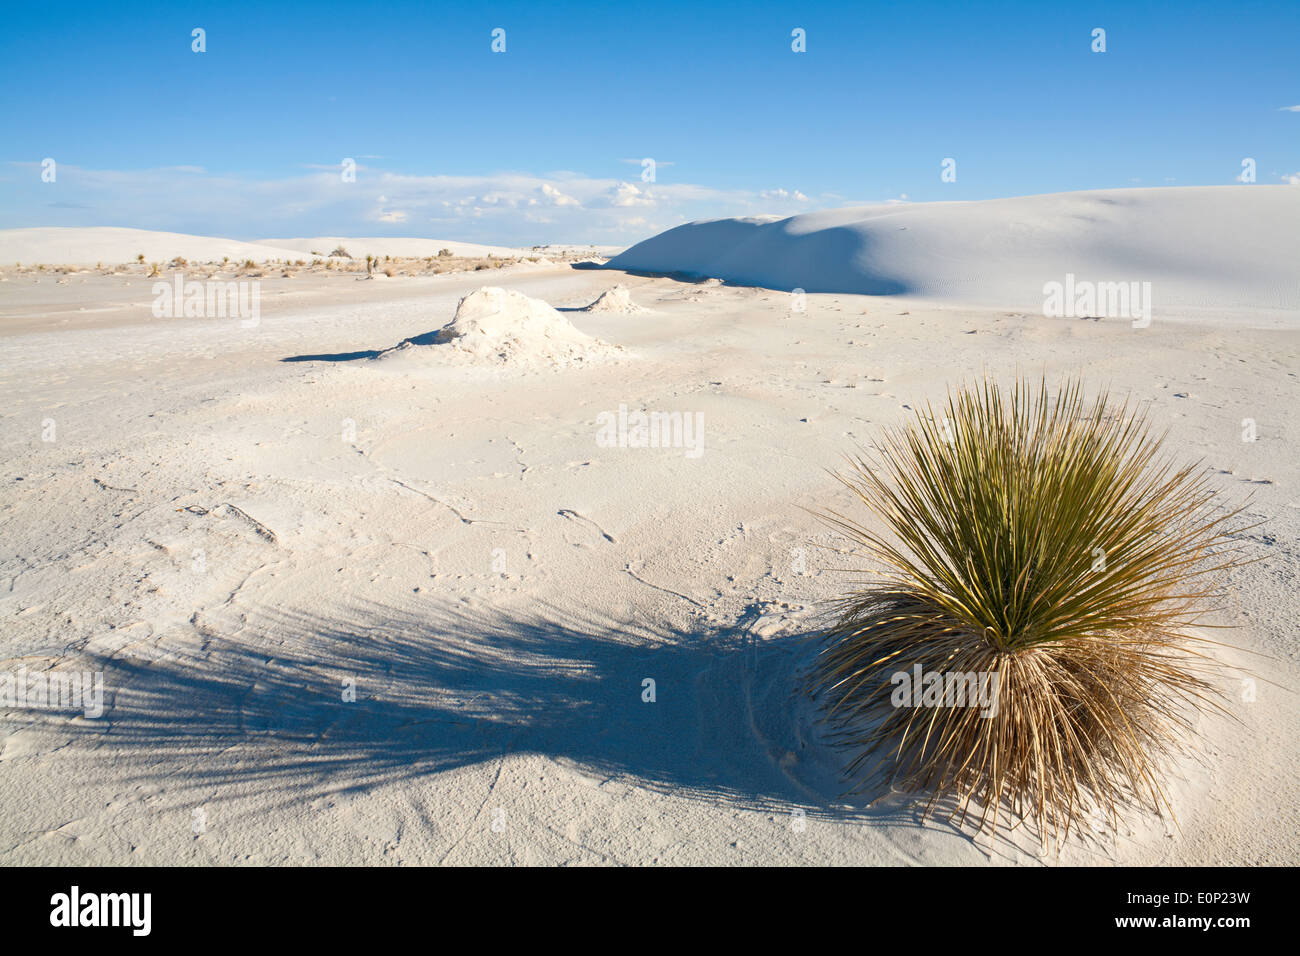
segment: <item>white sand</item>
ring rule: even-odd
[[[620,284],[602,293],[594,302],[581,310],[585,312],[628,314],[635,314],[648,311],[635,303],[631,297],[630,290],[624,285]]]
[[[151,317],[147,283],[123,277],[75,276],[66,284],[10,270],[0,292],[4,472],[0,473],[0,611],[7,669],[103,670],[107,694],[100,719],[16,708],[0,715],[0,863],[972,863],[1297,864],[1296,646],[1300,473],[1296,458],[1300,321],[1254,311],[1277,293],[1255,258],[1210,258],[1243,190],[1220,189],[1216,218],[1133,249],[1125,273],[1160,262],[1171,297],[1233,295],[1249,305],[1217,314],[1169,307],[1146,328],[902,297],[812,293],[797,313],[787,292],[564,268],[491,277],[493,283],[537,301],[577,309],[621,281],[656,320],[630,323],[622,313],[560,312],[577,333],[624,347],[625,360],[582,367],[441,360],[431,344],[410,361],[370,361],[376,351],[446,324],[483,279],[472,273],[359,282],[312,277],[264,280],[261,324]],[[960,377],[1085,371],[1091,381],[1134,392],[1182,458],[1204,460],[1231,499],[1253,491],[1251,545],[1264,560],[1234,572],[1226,635],[1258,677],[1251,702],[1235,677],[1223,681],[1234,723],[1205,721],[1202,763],[1180,767],[1171,787],[1181,827],[1135,812],[1121,829],[1042,858],[1023,834],[989,843],[889,798],[851,812],[837,799],[836,766],[789,690],[819,609],[846,586],[851,559],[815,547],[834,540],[803,508],[851,505],[824,469]],[[620,410],[703,415],[703,450],[601,444],[597,421]],[[462,314],[467,330],[516,332],[528,305],[498,326],[502,308]],[[967,231],[974,204],[899,211],[918,218],[953,211]],[[681,252],[679,264],[722,276],[716,264]],[[1273,229],[1268,209],[1251,207],[1263,234]],[[1256,423],[1258,441],[1242,442],[1243,419]]]
[[[1041,311],[1045,282],[1062,281],[1067,272],[1092,282],[1151,282],[1156,314],[1250,310],[1285,326],[1300,307],[1300,191],[1293,187],[1252,185],[1092,191],[972,202],[878,205],[806,214],[784,219],[731,219],[691,223],[642,242],[610,261],[617,268],[662,272],[681,272],[786,290],[906,295],[935,301]]]
[[[134,229],[103,227],[84,229],[47,227],[0,230],[0,266],[47,264],[118,264],[136,261],[137,255],[143,254],[146,262],[169,262],[178,256],[196,262],[219,262],[225,257],[237,262],[249,259],[254,261],[326,258],[340,246],[356,259],[368,256],[417,257],[437,256],[445,248],[454,256],[507,258],[523,255],[539,255],[526,250],[434,239],[325,237],[284,239],[266,239],[255,242]]]
[[[295,251],[296,256],[305,256],[314,250],[324,256],[341,246],[354,258],[364,258],[368,255],[399,257],[421,257],[436,256],[445,249],[455,256],[474,257],[507,257],[535,254],[525,250],[508,247],[477,244],[445,240],[412,238],[376,238],[317,237],[313,238],[271,239],[260,240],[261,244]]]
[[[138,255],[143,254],[146,262],[169,262],[178,256],[188,260],[218,262],[225,256],[236,262],[249,259],[259,262],[272,259],[295,260],[303,257],[296,249],[259,243],[251,243],[228,239],[133,229],[104,227],[89,229],[48,227],[0,230],[0,266],[48,264],[91,265],[102,262],[105,266],[135,262]]]
[[[397,346],[378,355],[378,359],[457,359],[479,365],[505,364],[515,368],[546,369],[588,364],[625,358],[625,351],[580,332],[559,312],[540,300],[527,297],[520,292],[493,287],[483,287],[464,297],[458,304],[453,319],[435,334],[408,338]]]

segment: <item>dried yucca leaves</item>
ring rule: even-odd
[[[1067,382],[1054,392],[1019,381],[1006,391],[988,381],[951,392],[943,410],[928,408],[910,424],[884,434],[877,464],[855,456],[842,480],[886,526],[883,535],[837,512],[823,516],[886,569],[874,584],[845,598],[811,677],[837,741],[856,752],[849,771],[860,790],[885,780],[906,791],[929,794],[928,811],[947,797],[963,822],[978,805],[978,827],[997,831],[1000,814],[1036,826],[1045,845],[1098,810],[1115,820],[1119,806],[1131,801],[1171,811],[1159,781],[1160,758],[1183,747],[1197,710],[1217,706],[1208,643],[1188,632],[1214,607],[1220,572],[1236,563],[1234,512],[1217,507],[1207,473],[1196,466],[1176,466],[1165,459],[1143,415],[1102,395],[1086,401],[1080,382]],[[996,707],[950,706],[955,698],[899,699],[900,674],[984,674]]]

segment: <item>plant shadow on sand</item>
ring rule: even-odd
[[[226,629],[204,624],[145,657],[120,655],[88,662],[105,672],[106,710],[100,719],[75,721],[77,737],[96,738],[92,764],[103,777],[140,784],[164,782],[172,800],[188,805],[220,800],[225,787],[238,794],[258,793],[278,806],[369,788],[517,754],[538,753],[588,775],[710,803],[782,813],[802,809],[807,817],[920,828],[919,811],[897,797],[848,803],[794,687],[810,646],[808,634],[760,639],[752,632],[757,606],[728,627],[677,628],[581,619],[546,608],[527,615],[431,605],[426,612],[371,605],[331,614],[276,610]],[[655,681],[655,702],[643,701],[645,678]],[[343,701],[344,681],[355,681],[356,701]],[[74,726],[49,714],[46,720],[65,734]]]

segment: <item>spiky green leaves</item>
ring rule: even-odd
[[[927,409],[910,424],[884,434],[878,463],[857,456],[841,479],[884,524],[883,532],[837,512],[824,516],[885,567],[882,581],[846,598],[814,679],[843,740],[862,751],[851,769],[862,772],[872,753],[896,783],[979,802],[995,821],[1000,805],[1009,803],[1043,823],[1069,827],[1092,798],[1113,812],[1118,798],[1137,795],[1162,801],[1154,759],[1175,744],[1187,725],[1187,709],[1206,705],[1210,687],[1201,671],[1208,660],[1187,630],[1213,608],[1218,573],[1236,562],[1234,512],[1217,508],[1208,476],[1195,466],[1177,467],[1164,459],[1143,415],[1102,395],[1088,402],[1078,381],[1054,391],[1018,382],[1006,391],[989,381],[952,392],[942,410]],[[989,671],[999,674],[1000,704],[996,715],[982,717],[965,707],[897,707],[890,701],[890,676],[918,665],[936,672]]]

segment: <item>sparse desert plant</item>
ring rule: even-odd
[[[229,256],[224,256],[222,259],[222,264],[224,265],[228,264],[229,260]]]
[[[352,259],[352,255],[342,246],[337,246],[330,254],[330,256]]]
[[[254,261],[250,259],[246,259],[243,264],[241,268],[248,270],[254,269],[256,265]]]
[[[160,264],[156,262],[151,263],[151,272],[149,273],[149,277],[155,277],[160,275]]]
[[[886,570],[878,579],[844,599],[809,678],[833,738],[853,754],[847,769],[858,792],[883,782],[928,797],[925,813],[945,804],[964,823],[976,803],[979,829],[997,833],[1000,812],[1031,824],[1045,846],[1100,811],[1114,823],[1121,805],[1134,803],[1173,813],[1161,783],[1163,759],[1185,750],[1199,711],[1221,708],[1214,680],[1218,665],[1209,640],[1189,630],[1216,608],[1222,572],[1239,563],[1237,509],[1221,507],[1204,468],[1170,463],[1144,415],[1103,395],[1086,401],[1079,381],[1066,382],[1056,392],[1019,382],[1006,391],[988,381],[954,390],[940,412],[927,407],[911,424],[884,433],[877,460],[854,456],[841,480],[883,524],[883,533],[832,510],[821,515]],[[940,674],[939,695],[950,692],[953,675],[989,674],[993,713],[943,698],[898,697],[899,674]]]
[[[187,260],[178,255],[172,259],[168,267],[171,268],[186,267],[188,264]]]
[[[445,258],[451,257],[453,254],[451,250],[447,248],[439,249],[438,257]]]
[[[145,261],[145,257],[143,253],[137,254],[136,261],[142,265]]]

